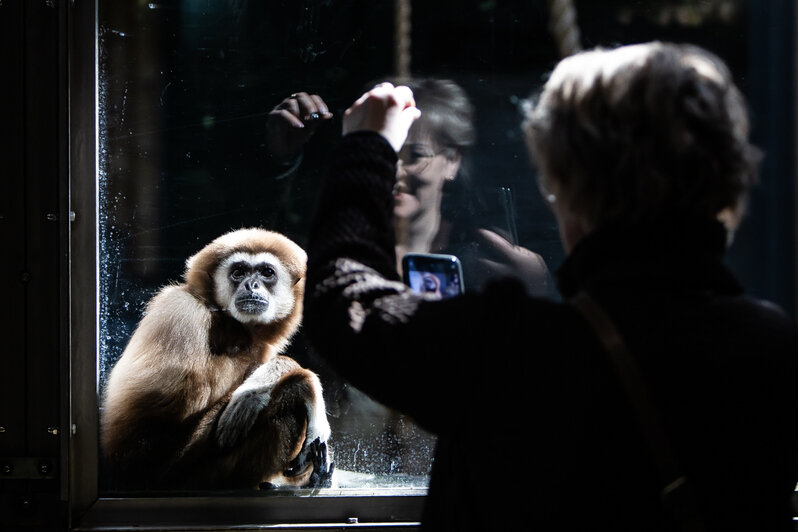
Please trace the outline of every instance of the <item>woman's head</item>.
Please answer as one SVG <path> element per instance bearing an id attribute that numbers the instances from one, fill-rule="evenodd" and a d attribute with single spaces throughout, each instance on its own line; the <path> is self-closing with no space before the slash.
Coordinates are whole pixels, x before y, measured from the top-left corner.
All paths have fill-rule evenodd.
<path id="1" fill-rule="evenodd" d="M 562 209 L 579 217 L 584 225 L 593 228 L 611 222 L 634 223 L 663 221 L 673 217 L 723 221 L 731 231 L 743 213 L 749 187 L 756 181 L 757 150 L 748 143 L 748 121 L 744 101 L 723 61 L 698 47 L 654 42 L 608 50 L 598 49 L 577 54 L 561 61 L 552 73 L 536 103 L 531 105 L 524 126 L 531 155 L 538 167 L 543 192 Z"/>
<path id="2" fill-rule="evenodd" d="M 401 219 L 411 220 L 431 211 L 439 210 L 442 191 L 444 183 L 455 178 L 460 170 L 464 154 L 475 141 L 472 106 L 464 90 L 453 81 L 436 79 L 394 80 L 396 84 L 408 85 L 413 92 L 416 105 L 422 111 L 422 115 L 411 127 L 407 140 L 399 155 L 397 194 L 395 198 L 395 214 Z"/>
<path id="3" fill-rule="evenodd" d="M 425 137 L 430 139 L 438 149 L 448 149 L 462 152 L 468 149 L 475 141 L 475 131 L 473 121 L 473 108 L 467 95 L 461 87 L 451 80 L 428 78 L 403 80 L 399 83 L 406 85 L 412 90 L 417 107 L 422 110 L 422 116 L 411 126 L 411 132 L 419 137 Z"/>

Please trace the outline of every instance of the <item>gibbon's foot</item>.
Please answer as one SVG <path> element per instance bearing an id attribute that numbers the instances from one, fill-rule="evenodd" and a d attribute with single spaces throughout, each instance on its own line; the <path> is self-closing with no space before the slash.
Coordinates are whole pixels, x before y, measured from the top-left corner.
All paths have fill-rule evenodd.
<path id="1" fill-rule="evenodd" d="M 286 477 L 298 476 L 312 467 L 312 473 L 304 487 L 330 487 L 334 468 L 334 462 L 328 462 L 327 444 L 318 438 L 308 444 L 307 443 L 299 454 L 289 465 L 289 469 L 284 472 Z"/>
<path id="2" fill-rule="evenodd" d="M 312 449 L 311 454 L 311 458 L 314 468 L 310 478 L 308 482 L 308 486 L 322 488 L 327 488 L 332 486 L 332 478 L 334 470 L 334 461 L 328 461 L 328 451 L 326 442 L 321 442 L 318 438 L 309 445 Z"/>
<path id="3" fill-rule="evenodd" d="M 311 474 L 306 482 L 300 487 L 320 488 L 331 487 L 334 468 L 334 462 L 328 462 L 327 442 L 322 442 L 318 439 L 305 446 L 298 456 L 289 464 L 289 468 L 282 473 L 284 477 L 296 477 L 306 474 L 308 470 L 312 468 Z M 283 489 L 293 489 L 300 486 L 292 485 L 279 485 L 269 482 L 262 482 L 258 485 L 260 490 Z"/>

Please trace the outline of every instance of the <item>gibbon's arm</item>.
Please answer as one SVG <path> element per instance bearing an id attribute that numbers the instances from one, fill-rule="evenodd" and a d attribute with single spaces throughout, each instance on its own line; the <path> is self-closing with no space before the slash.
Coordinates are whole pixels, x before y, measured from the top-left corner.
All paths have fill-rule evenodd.
<path id="1" fill-rule="evenodd" d="M 303 368 L 294 360 L 285 356 L 278 355 L 258 367 L 233 393 L 229 402 L 224 408 L 216 428 L 216 439 L 221 447 L 232 447 L 249 433 L 259 414 L 271 401 L 273 389 L 291 375 L 303 379 L 307 384 L 308 395 L 303 397 L 306 402 L 308 421 L 306 444 L 318 439 L 325 443 L 330 437 L 330 427 L 327 419 L 321 384 L 316 374 Z"/>
<path id="2" fill-rule="evenodd" d="M 240 441 L 250 430 L 254 424 L 260 411 L 266 407 L 270 400 L 272 391 L 276 385 L 285 374 L 301 368 L 294 360 L 284 356 L 277 355 L 258 367 L 233 393 L 229 402 L 224 408 L 216 428 L 216 439 L 221 447 L 231 447 Z"/>
<path id="3" fill-rule="evenodd" d="M 318 211 L 310 232 L 308 282 L 306 286 L 304 328 L 315 349 L 333 363 L 345 378 L 377 400 L 411 415 L 429 430 L 437 431 L 432 424 L 447 413 L 469 408 L 469 402 L 479 400 L 486 379 L 494 372 L 506 369 L 497 353 L 517 352 L 518 313 L 512 312 L 513 300 L 524 303 L 523 288 L 514 283 L 479 297 L 467 295 L 437 302 L 412 292 L 398 280 L 395 265 L 392 188 L 395 180 L 396 153 L 379 134 L 360 132 L 345 136 L 333 160 L 321 192 Z"/>

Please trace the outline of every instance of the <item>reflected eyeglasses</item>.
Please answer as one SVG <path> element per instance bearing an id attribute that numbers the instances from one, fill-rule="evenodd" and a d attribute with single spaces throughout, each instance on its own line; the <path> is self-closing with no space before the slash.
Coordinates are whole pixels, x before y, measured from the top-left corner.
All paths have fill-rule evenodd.
<path id="1" fill-rule="evenodd" d="M 439 155 L 442 151 L 434 152 L 428 144 L 420 143 L 406 143 L 401 149 L 398 154 L 399 160 L 406 169 L 418 171 L 427 167 L 435 156 Z"/>

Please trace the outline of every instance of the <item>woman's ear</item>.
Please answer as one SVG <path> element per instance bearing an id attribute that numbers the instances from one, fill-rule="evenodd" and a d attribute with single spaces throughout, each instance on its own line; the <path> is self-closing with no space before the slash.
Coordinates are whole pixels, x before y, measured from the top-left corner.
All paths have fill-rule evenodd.
<path id="1" fill-rule="evenodd" d="M 445 150 L 444 155 L 446 162 L 446 166 L 444 174 L 447 180 L 454 180 L 459 170 L 462 160 L 462 154 L 456 150 Z"/>

